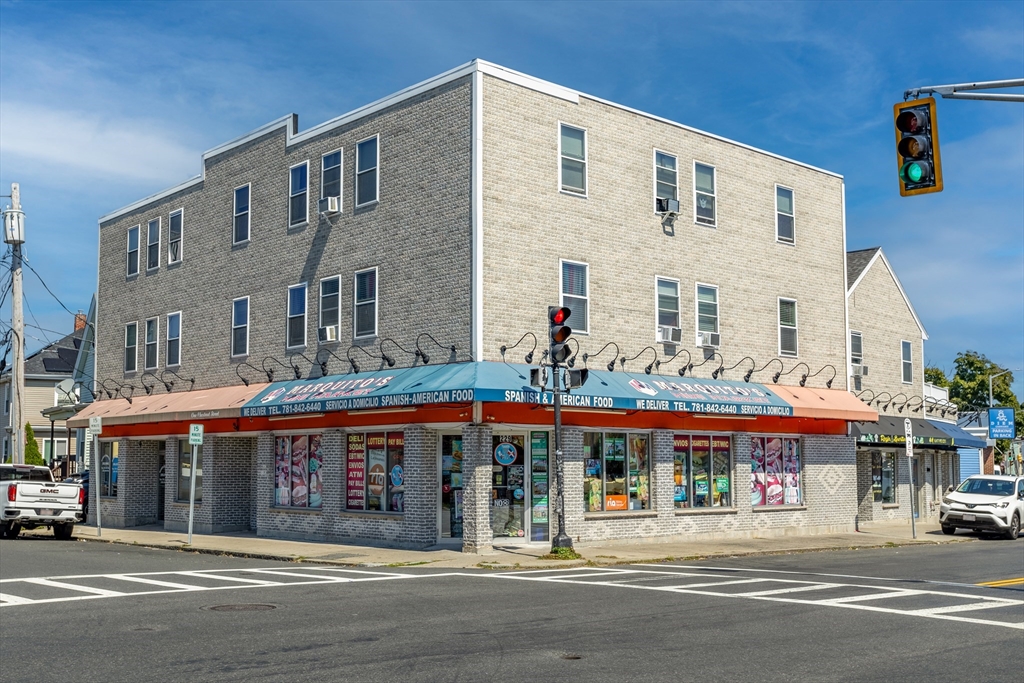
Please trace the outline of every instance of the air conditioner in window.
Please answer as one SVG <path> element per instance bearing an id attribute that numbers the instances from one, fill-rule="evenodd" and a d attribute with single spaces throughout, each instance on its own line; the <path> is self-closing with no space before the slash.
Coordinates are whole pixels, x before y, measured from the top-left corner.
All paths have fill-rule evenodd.
<path id="1" fill-rule="evenodd" d="M 678 215 L 680 206 L 679 205 L 679 201 L 675 199 L 657 198 L 656 203 L 657 212 L 671 216 Z"/>
<path id="2" fill-rule="evenodd" d="M 857 377 L 864 376 L 868 376 L 868 366 L 861 364 L 852 364 L 852 375 Z"/>
<path id="3" fill-rule="evenodd" d="M 658 326 L 657 331 L 657 341 L 660 343 L 679 343 L 681 340 L 681 329 L 677 327 L 665 326 Z"/>
<path id="4" fill-rule="evenodd" d="M 338 327 L 335 325 L 318 328 L 318 339 L 320 343 L 334 342 L 338 341 Z"/>
<path id="5" fill-rule="evenodd" d="M 698 347 L 711 348 L 718 348 L 720 345 L 720 333 L 701 332 L 697 332 L 696 337 L 696 344 Z"/>
<path id="6" fill-rule="evenodd" d="M 341 211 L 341 197 L 326 197 L 319 200 L 318 205 L 319 214 L 335 214 Z"/>

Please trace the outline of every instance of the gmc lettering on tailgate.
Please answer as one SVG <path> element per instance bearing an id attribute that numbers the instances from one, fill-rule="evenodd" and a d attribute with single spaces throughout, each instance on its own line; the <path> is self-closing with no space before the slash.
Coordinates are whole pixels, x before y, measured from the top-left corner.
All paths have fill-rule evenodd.
<path id="1" fill-rule="evenodd" d="M 54 488 L 54 489 L 41 488 L 40 491 L 41 494 L 59 494 L 59 489 Z"/>

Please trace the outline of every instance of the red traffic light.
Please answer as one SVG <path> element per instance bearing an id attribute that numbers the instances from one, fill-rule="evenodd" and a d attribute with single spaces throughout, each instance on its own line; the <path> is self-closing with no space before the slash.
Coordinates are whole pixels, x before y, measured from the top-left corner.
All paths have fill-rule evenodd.
<path id="1" fill-rule="evenodd" d="M 916 134 L 925 130 L 928 124 L 928 118 L 924 112 L 912 110 L 904 110 L 896 117 L 896 125 L 899 130 L 904 133 Z"/>
<path id="2" fill-rule="evenodd" d="M 553 324 L 562 325 L 571 314 L 570 308 L 564 307 L 557 307 L 551 306 L 549 309 L 549 321 Z"/>

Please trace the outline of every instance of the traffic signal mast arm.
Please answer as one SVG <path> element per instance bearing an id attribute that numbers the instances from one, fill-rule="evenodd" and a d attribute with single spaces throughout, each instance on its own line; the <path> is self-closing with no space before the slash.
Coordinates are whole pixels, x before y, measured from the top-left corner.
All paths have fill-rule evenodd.
<path id="1" fill-rule="evenodd" d="M 946 99 L 963 99 L 1024 102 L 1024 94 L 978 93 L 964 91 L 970 91 L 1017 87 L 1024 87 L 1024 79 L 1005 80 L 922 87 L 905 90 L 904 99 L 917 98 L 922 94 L 936 94 Z"/>

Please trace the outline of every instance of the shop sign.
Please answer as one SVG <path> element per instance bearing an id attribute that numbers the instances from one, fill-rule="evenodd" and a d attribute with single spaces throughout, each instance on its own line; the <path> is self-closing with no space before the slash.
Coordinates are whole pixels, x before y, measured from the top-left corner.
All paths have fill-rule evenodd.
<path id="1" fill-rule="evenodd" d="M 607 511 L 618 510 L 626 510 L 628 506 L 627 496 L 623 495 L 607 495 L 605 501 L 605 507 Z"/>
<path id="2" fill-rule="evenodd" d="M 718 493 L 729 493 L 729 476 L 723 477 L 716 477 L 715 482 L 715 488 Z"/>
<path id="3" fill-rule="evenodd" d="M 393 487 L 399 487 L 403 485 L 404 481 L 404 475 L 402 465 L 395 465 L 392 469 L 390 473 L 391 482 Z"/>
<path id="4" fill-rule="evenodd" d="M 902 434 L 898 435 L 884 434 L 862 434 L 856 439 L 862 443 L 872 443 L 892 445 L 906 445 L 906 436 Z M 920 436 L 914 435 L 912 438 L 912 444 L 926 446 L 930 445 L 939 446 L 947 446 L 952 445 L 952 439 L 943 437 L 927 436 Z"/>
<path id="5" fill-rule="evenodd" d="M 1009 439 L 1011 440 L 1016 438 L 1015 422 L 1015 411 L 1011 408 L 989 408 L 989 439 Z"/>
<path id="6" fill-rule="evenodd" d="M 365 455 L 364 438 L 363 434 L 348 434 L 347 475 L 347 508 L 360 510 L 364 509 L 365 465 Z"/>

